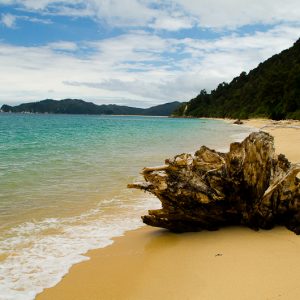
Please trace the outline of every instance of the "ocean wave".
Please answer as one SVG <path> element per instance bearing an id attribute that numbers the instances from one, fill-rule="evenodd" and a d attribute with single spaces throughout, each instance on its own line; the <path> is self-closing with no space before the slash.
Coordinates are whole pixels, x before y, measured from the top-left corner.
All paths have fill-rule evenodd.
<path id="1" fill-rule="evenodd" d="M 146 210 L 152 208 L 159 206 L 158 200 L 149 196 L 135 199 L 129 202 L 124 199 L 117 197 L 107 200 L 102 201 L 96 208 L 84 213 L 79 216 L 66 218 L 49 218 L 39 222 L 27 222 L 12 229 L 6 234 L 7 238 L 1 241 L 0 252 L 1 258 L 6 257 L 2 262 L 0 266 L 0 299 L 5 300 L 31 300 L 44 289 L 55 285 L 61 280 L 62 276 L 66 274 L 72 265 L 90 259 L 85 254 L 88 250 L 105 247 L 113 243 L 112 238 L 123 235 L 125 231 L 137 229 L 143 225 L 140 218 L 140 214 Z"/>

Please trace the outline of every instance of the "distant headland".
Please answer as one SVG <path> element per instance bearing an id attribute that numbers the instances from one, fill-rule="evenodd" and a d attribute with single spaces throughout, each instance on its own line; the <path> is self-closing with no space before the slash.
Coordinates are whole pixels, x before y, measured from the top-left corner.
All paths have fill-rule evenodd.
<path id="1" fill-rule="evenodd" d="M 174 110 L 178 108 L 181 104 L 180 102 L 172 102 L 147 108 L 146 109 L 126 106 L 121 106 L 113 104 L 105 105 L 97 105 L 91 102 L 87 102 L 79 99 L 66 99 L 60 100 L 46 99 L 38 102 L 26 103 L 15 106 L 11 106 L 4 104 L 1 108 L 1 112 L 22 113 L 38 113 L 61 114 L 80 114 L 103 115 L 134 115 L 157 116 L 169 116 Z"/>

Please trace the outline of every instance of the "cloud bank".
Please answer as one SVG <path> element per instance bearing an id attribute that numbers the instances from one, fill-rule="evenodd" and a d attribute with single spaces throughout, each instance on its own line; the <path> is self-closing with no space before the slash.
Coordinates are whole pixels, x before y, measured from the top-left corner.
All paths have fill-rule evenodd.
<path id="1" fill-rule="evenodd" d="M 122 29 L 118 34 L 100 39 L 71 41 L 62 39 L 37 46 L 33 44 L 29 46 L 15 45 L 0 40 L 0 78 L 1 82 L 0 103 L 31 101 L 46 98 L 76 97 L 100 103 L 133 104 L 144 107 L 175 100 L 186 101 L 195 96 L 203 88 L 209 90 L 215 88 L 220 82 L 229 81 L 243 71 L 248 71 L 267 58 L 291 46 L 299 37 L 300 21 L 300 7 L 297 1 L 287 0 L 283 3 L 276 0 L 245 1 L 227 0 L 210 1 L 204 0 L 198 1 L 182 0 L 166 1 L 131 0 L 117 1 L 110 0 L 64 1 L 42 0 L 1 0 L 0 5 L 11 5 L 18 9 L 19 15 L 3 14 L 1 18 L 2 25 L 12 31 L 17 30 L 19 20 L 48 24 L 52 26 L 54 15 L 76 19 L 87 18 L 102 26 Z"/>
<path id="2" fill-rule="evenodd" d="M 112 26 L 151 26 L 158 29 L 168 29 L 173 30 L 183 28 L 187 28 L 193 24 L 199 27 L 216 28 L 220 29 L 229 28 L 235 28 L 251 24 L 261 23 L 264 24 L 273 24 L 283 22 L 299 22 L 300 10 L 299 2 L 296 0 L 286 0 L 283 2 L 279 0 L 253 0 L 251 1 L 239 0 L 160 0 L 81 0 L 3 0 L 0 3 L 4 4 L 17 5 L 22 8 L 32 11 L 37 11 L 46 14 L 59 14 L 67 16 L 86 16 L 107 22 Z"/>

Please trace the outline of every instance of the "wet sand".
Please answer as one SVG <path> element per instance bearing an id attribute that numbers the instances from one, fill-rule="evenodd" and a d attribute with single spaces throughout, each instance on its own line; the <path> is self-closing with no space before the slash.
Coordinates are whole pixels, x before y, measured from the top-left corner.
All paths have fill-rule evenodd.
<path id="1" fill-rule="evenodd" d="M 286 299 L 300 299 L 300 288 L 299 284 L 300 272 L 300 237 L 282 227 L 278 227 L 269 231 L 261 230 L 257 232 L 241 227 L 230 227 L 212 232 L 205 231 L 197 233 L 173 234 L 164 230 L 148 227 L 144 227 L 135 231 L 127 232 L 124 237 L 116 238 L 114 244 L 108 247 L 88 252 L 90 260 L 73 266 L 70 271 L 56 287 L 44 290 L 36 299 L 61 300 L 108 300 L 112 299 L 121 300 L 165 299 L 238 300 L 243 299 L 247 300 Z M 296 128 L 300 123 L 274 125 L 265 120 L 249 120 L 245 125 L 260 127 L 274 135 L 276 151 L 284 153 L 293 162 L 300 162 L 300 129 Z"/>

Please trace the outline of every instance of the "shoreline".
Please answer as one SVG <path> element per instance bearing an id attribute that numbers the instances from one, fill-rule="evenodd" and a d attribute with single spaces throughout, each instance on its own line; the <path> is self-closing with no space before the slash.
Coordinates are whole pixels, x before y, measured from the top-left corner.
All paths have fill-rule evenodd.
<path id="1" fill-rule="evenodd" d="M 118 299 L 122 300 L 183 299 L 249 300 L 258 299 L 299 299 L 300 289 L 298 282 L 300 271 L 300 259 L 299 255 L 300 243 L 299 237 L 281 226 L 268 231 L 261 230 L 257 232 L 245 227 L 230 227 L 211 232 L 207 231 L 192 233 L 175 234 L 161 229 L 144 227 L 133 231 L 129 231 L 122 237 L 115 238 L 112 246 L 87 252 L 90 260 L 73 266 L 70 271 L 57 286 L 46 290 L 35 299 L 40 300 L 75 300 Z"/>
<path id="2" fill-rule="evenodd" d="M 297 284 L 297 279 L 300 275 L 300 259 L 297 254 L 300 249 L 300 238 L 293 233 L 282 227 L 278 227 L 272 230 L 255 232 L 247 228 L 239 227 L 228 227 L 215 232 L 204 232 L 179 234 L 174 234 L 161 229 L 149 227 L 143 227 L 133 231 L 127 231 L 124 236 L 114 238 L 114 243 L 110 246 L 90 251 L 86 254 L 91 260 L 74 265 L 58 284 L 52 288 L 46 289 L 35 299 L 79 299 L 200 299 L 296 299 L 300 297 L 300 289 Z M 275 136 L 276 153 L 282 152 L 292 162 L 300 162 L 299 148 L 300 144 L 300 121 L 294 121 L 296 128 L 279 127 L 271 120 L 252 119 L 245 121 L 243 125 L 265 130 Z M 229 123 L 233 120 L 222 120 Z"/>

